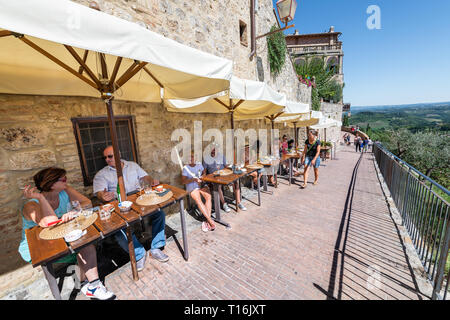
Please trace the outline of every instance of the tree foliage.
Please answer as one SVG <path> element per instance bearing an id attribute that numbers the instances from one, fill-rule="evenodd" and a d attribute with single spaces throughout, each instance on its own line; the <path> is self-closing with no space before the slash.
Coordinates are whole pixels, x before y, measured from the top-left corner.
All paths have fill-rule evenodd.
<path id="1" fill-rule="evenodd" d="M 448 133 L 430 130 L 426 131 L 412 132 L 404 128 L 396 130 L 376 131 L 371 136 L 371 138 L 379 141 L 394 154 L 411 165 L 424 174 L 443 186 L 448 189 L 450 185 L 450 136 Z"/>
<path id="2" fill-rule="evenodd" d="M 323 59 L 315 57 L 306 58 L 305 64 L 297 64 L 295 67 L 298 75 L 305 79 L 308 77 L 315 80 L 316 88 L 312 87 L 312 105 L 314 110 L 320 110 L 320 98 L 329 101 L 340 102 L 343 97 L 343 86 L 333 79 L 335 72 L 333 68 L 327 68 Z"/>
<path id="3" fill-rule="evenodd" d="M 268 36 L 267 35 L 268 57 L 271 72 L 274 76 L 278 75 L 282 69 L 283 65 L 285 64 L 287 48 L 285 38 L 282 32 L 277 32 Z M 277 25 L 273 25 L 270 31 L 274 31 L 278 29 Z"/>

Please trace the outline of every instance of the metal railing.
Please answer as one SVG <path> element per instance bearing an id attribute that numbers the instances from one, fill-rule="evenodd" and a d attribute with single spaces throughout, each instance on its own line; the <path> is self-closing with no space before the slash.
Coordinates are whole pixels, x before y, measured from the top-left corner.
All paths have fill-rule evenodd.
<path id="1" fill-rule="evenodd" d="M 450 194 L 448 190 L 393 154 L 377 143 L 373 150 L 377 164 L 398 210 L 401 214 L 404 225 L 410 237 L 427 275 L 433 286 L 432 299 L 446 299 L 448 288 L 450 271 L 446 273 L 446 264 L 448 259 L 450 238 L 449 211 L 449 203 L 442 197 L 448 197 Z M 440 294 L 445 282 L 444 295 Z"/>
<path id="2" fill-rule="evenodd" d="M 342 44 L 339 44 L 335 45 L 322 45 L 308 46 L 294 47 L 290 47 L 288 48 L 291 53 L 296 54 L 306 53 L 321 52 L 334 51 L 338 51 L 342 50 Z"/>

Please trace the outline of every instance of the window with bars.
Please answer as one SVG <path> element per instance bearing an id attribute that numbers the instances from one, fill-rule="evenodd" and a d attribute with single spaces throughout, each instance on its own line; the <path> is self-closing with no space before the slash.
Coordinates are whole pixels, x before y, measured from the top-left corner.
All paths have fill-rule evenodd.
<path id="1" fill-rule="evenodd" d="M 92 185 L 95 174 L 107 165 L 103 157 L 103 152 L 106 147 L 112 144 L 110 133 L 110 129 L 108 121 L 106 117 L 96 117 L 94 118 L 72 118 L 73 127 L 78 149 L 84 182 L 84 186 Z M 138 162 L 135 141 L 133 120 L 131 116 L 116 116 L 115 119 L 119 148 L 121 155 L 121 159 Z"/>

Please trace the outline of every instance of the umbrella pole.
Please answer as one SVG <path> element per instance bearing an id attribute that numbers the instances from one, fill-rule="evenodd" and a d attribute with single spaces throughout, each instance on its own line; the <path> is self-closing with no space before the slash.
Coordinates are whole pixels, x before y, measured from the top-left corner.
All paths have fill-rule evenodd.
<path id="1" fill-rule="evenodd" d="M 294 123 L 294 131 L 295 147 L 296 151 L 298 147 L 298 141 L 297 137 L 298 133 L 297 130 L 296 123 Z"/>
<path id="2" fill-rule="evenodd" d="M 123 177 L 122 166 L 121 162 L 118 142 L 115 124 L 112 103 L 113 97 L 105 100 L 107 108 L 108 119 L 110 130 L 111 138 L 113 149 L 115 161 L 116 170 L 118 181 L 121 196 L 121 200 L 124 201 L 127 199 L 124 183 Z"/>
<path id="3" fill-rule="evenodd" d="M 234 141 L 235 137 L 234 136 L 234 111 L 233 108 L 230 112 L 231 125 L 232 133 L 232 140 L 233 158 L 233 163 L 235 166 L 236 162 L 235 144 Z"/>
<path id="4" fill-rule="evenodd" d="M 274 119 L 271 119 L 271 146 L 270 151 L 271 149 L 271 156 L 273 156 L 273 149 L 272 151 L 274 144 Z"/>

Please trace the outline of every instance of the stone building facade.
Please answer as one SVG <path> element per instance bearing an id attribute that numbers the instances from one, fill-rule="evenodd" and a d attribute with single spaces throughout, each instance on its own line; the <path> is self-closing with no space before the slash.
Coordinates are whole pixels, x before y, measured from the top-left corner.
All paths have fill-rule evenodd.
<path id="1" fill-rule="evenodd" d="M 17 251 L 21 236 L 22 221 L 21 210 L 23 203 L 21 187 L 32 183 L 32 176 L 41 169 L 50 166 L 58 166 L 67 169 L 68 183 L 84 194 L 92 197 L 92 186 L 85 185 L 81 170 L 81 164 L 72 118 L 106 117 L 106 109 L 102 100 L 94 98 L 17 95 L 0 94 L 0 201 L 0 298 L 18 286 L 26 286 L 43 277 L 41 268 L 34 268 L 23 261 Z M 233 0 L 97 0 L 101 11 L 135 23 L 184 44 L 234 61 L 234 74 L 242 79 L 258 80 L 257 58 L 249 59 L 250 47 L 243 44 L 241 40 L 240 28 L 244 23 L 250 31 L 250 0 L 239 1 Z M 184 128 L 193 133 L 194 120 L 202 121 L 203 128 L 218 128 L 223 132 L 230 127 L 228 115 L 168 113 L 162 104 L 129 102 L 115 100 L 114 105 L 114 114 L 131 116 L 133 122 L 135 142 L 140 164 L 150 175 L 170 184 L 181 186 L 179 167 L 169 161 L 171 149 L 177 142 L 171 142 L 171 133 L 178 128 Z M 311 89 L 299 82 L 288 54 L 282 71 L 275 79 L 270 73 L 265 38 L 257 41 L 257 56 L 262 60 L 262 74 L 265 82 L 294 101 L 311 103 Z M 271 0 L 259 0 L 256 15 L 256 35 L 267 33 L 276 22 Z M 264 120 L 251 120 L 236 123 L 236 128 L 271 128 Z M 277 124 L 281 134 L 293 135 L 292 129 Z M 74 0 L 80 4 L 88 6 L 90 1 L 84 0 Z M 250 43 L 250 32 L 246 42 Z"/>
<path id="2" fill-rule="evenodd" d="M 301 64 L 312 59 L 317 59 L 315 58 L 323 59 L 327 68 L 335 68 L 336 73 L 335 78 L 341 85 L 344 81 L 343 66 L 343 60 L 344 54 L 341 41 L 339 39 L 342 33 L 338 32 L 335 32 L 333 25 L 328 32 L 313 34 L 298 34 L 297 30 L 293 34 L 285 36 L 288 49 L 293 59 L 295 64 Z"/>

